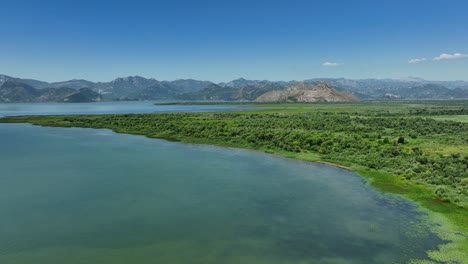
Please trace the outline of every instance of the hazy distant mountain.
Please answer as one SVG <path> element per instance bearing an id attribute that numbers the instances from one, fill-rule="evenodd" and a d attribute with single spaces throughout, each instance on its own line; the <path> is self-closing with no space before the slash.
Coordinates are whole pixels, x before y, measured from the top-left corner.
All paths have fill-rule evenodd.
<path id="1" fill-rule="evenodd" d="M 155 79 L 149 79 L 139 76 L 133 76 L 118 78 L 109 82 L 93 82 L 85 80 L 74 80 L 50 83 L 36 80 L 16 78 L 0 74 L 0 86 L 9 81 L 25 84 L 44 91 L 40 100 L 60 100 L 64 94 L 72 91 L 63 89 L 59 90 L 46 90 L 50 88 L 64 88 L 76 90 L 83 88 L 88 88 L 100 94 L 103 99 L 108 100 L 124 99 L 141 100 L 207 100 L 230 101 L 252 101 L 266 92 L 283 89 L 295 83 L 294 81 L 249 80 L 242 78 L 216 84 L 208 81 L 202 81 L 190 79 L 181 79 L 173 81 L 159 81 Z M 308 79 L 303 82 L 314 86 L 321 81 L 325 81 L 338 91 L 347 91 L 364 100 L 383 99 L 389 98 L 394 99 L 435 99 L 468 98 L 468 81 L 429 81 L 415 77 L 406 77 L 399 79 L 361 79 L 357 80 L 342 78 L 324 78 Z M 2 101 L 9 100 L 16 100 L 27 101 L 35 96 L 28 96 L 28 90 L 24 87 L 23 92 L 17 91 L 17 99 L 5 90 Z"/>
<path id="2" fill-rule="evenodd" d="M 196 92 L 214 84 L 206 81 L 200 81 L 188 79 L 180 80 L 173 81 L 156 81 L 152 83 L 152 85 L 142 88 L 136 87 L 131 91 L 124 94 L 122 90 L 119 91 L 121 95 L 125 95 L 126 97 L 143 100 L 173 100 L 179 97 L 180 95 L 193 92 Z"/>
<path id="3" fill-rule="evenodd" d="M 452 92 L 454 100 L 455 99 L 459 99 L 468 98 L 468 89 L 465 89 L 457 88 L 452 90 L 454 92 Z"/>
<path id="4" fill-rule="evenodd" d="M 208 86 L 213 83 L 206 81 L 201 81 L 190 79 L 181 79 L 173 81 L 160 81 L 153 79 L 148 79 L 138 76 L 131 76 L 122 78 L 118 78 L 109 82 L 101 82 L 97 83 L 85 80 L 73 80 L 61 82 L 48 83 L 39 81 L 16 78 L 4 75 L 0 75 L 0 85 L 7 81 L 13 81 L 25 84 L 32 83 L 31 87 L 38 89 L 45 89 L 43 96 L 38 100 L 45 101 L 49 100 L 54 101 L 62 98 L 62 96 L 71 91 L 66 89 L 76 89 L 88 88 L 100 94 L 104 98 L 111 100 L 123 98 L 145 100 L 151 100 L 174 99 L 181 94 L 198 91 Z M 27 101 L 26 96 L 20 96 L 16 98 L 10 98 L 16 101 Z"/>
<path id="5" fill-rule="evenodd" d="M 177 94 L 175 90 L 170 88 L 169 85 L 165 84 L 161 82 L 158 82 L 153 85 L 142 89 L 137 89 L 126 95 L 128 97 L 133 99 L 148 100 L 169 100 L 174 99 Z"/>
<path id="6" fill-rule="evenodd" d="M 255 102 L 320 102 L 349 102 L 358 101 L 360 100 L 351 94 L 352 93 L 342 91 L 338 91 L 332 88 L 328 83 L 324 82 L 319 82 L 313 86 L 307 83 L 303 82 L 298 82 L 283 90 L 277 90 L 268 92 L 258 97 Z"/>
<path id="7" fill-rule="evenodd" d="M 46 88 L 39 90 L 40 94 L 36 99 L 35 97 L 35 101 L 44 102 L 62 102 L 64 98 L 77 92 L 76 89 L 69 88 L 65 87 L 62 87 L 58 88 Z"/>
<path id="8" fill-rule="evenodd" d="M 48 86 L 48 83 L 46 82 L 36 80 L 28 79 L 24 79 L 12 77 L 5 75 L 1 75 L 0 73 L 0 86 L 1 86 L 7 81 L 11 81 L 23 83 L 33 87 L 37 89 L 40 89 Z"/>
<path id="9" fill-rule="evenodd" d="M 235 100 L 236 89 L 232 87 L 225 86 L 221 86 L 216 84 L 210 84 L 209 86 L 203 89 L 196 92 L 188 93 L 179 95 L 176 99 L 187 100 L 194 100 L 198 101 L 203 100 L 226 101 L 231 101 Z"/>
<path id="10" fill-rule="evenodd" d="M 135 91 L 141 90 L 146 88 L 152 86 L 159 84 L 159 81 L 152 79 L 148 79 L 138 76 L 128 76 L 130 77 L 118 78 L 113 80 L 109 82 L 99 83 L 92 87 L 88 87 L 100 93 L 105 97 L 115 99 L 113 98 L 126 97 L 135 93 Z"/>
<path id="11" fill-rule="evenodd" d="M 434 84 L 424 84 L 424 85 L 412 87 L 408 89 L 400 88 L 397 90 L 397 94 L 404 98 L 426 99 L 443 98 L 448 98 L 452 97 L 451 92 L 454 91 L 443 86 Z"/>
<path id="12" fill-rule="evenodd" d="M 202 81 L 190 79 L 178 79 L 180 80 L 170 81 L 164 81 L 162 82 L 166 85 L 171 89 L 175 90 L 176 93 L 180 94 L 184 93 L 195 92 L 203 89 L 214 83 L 207 81 Z"/>
<path id="13" fill-rule="evenodd" d="M 204 100 L 227 101 L 253 101 L 259 96 L 269 91 L 276 90 L 284 89 L 286 86 L 277 83 L 261 82 L 256 83 L 252 82 L 248 82 L 250 83 L 240 87 L 222 86 L 216 84 L 212 84 L 207 87 L 206 88 L 196 92 L 183 94 L 177 97 L 178 99 L 185 100 Z"/>
<path id="14" fill-rule="evenodd" d="M 160 82 L 154 79 L 148 79 L 138 76 L 128 76 L 130 77 L 118 78 L 112 81 L 106 85 L 116 90 L 121 89 L 142 89 L 153 85 L 157 83 L 159 83 Z"/>
<path id="15" fill-rule="evenodd" d="M 427 98 L 440 99 L 449 98 L 456 94 L 463 95 L 463 92 L 457 92 L 453 93 L 448 90 L 462 89 L 461 90 L 468 90 L 468 82 L 462 81 L 429 81 L 412 77 L 397 80 L 389 79 L 370 79 L 354 80 L 342 78 L 334 79 L 314 79 L 306 80 L 307 83 L 315 83 L 318 81 L 325 81 L 337 89 L 349 91 L 358 96 L 364 99 L 375 99 L 384 98 L 386 94 L 392 94 L 397 95 L 402 99 L 418 99 Z M 458 98 L 468 98 L 465 96 L 463 97 L 455 97 Z"/>
<path id="16" fill-rule="evenodd" d="M 221 83 L 217 84 L 220 85 L 222 87 L 229 87 L 238 88 L 242 86 L 249 85 L 254 85 L 259 83 L 262 82 L 262 81 L 254 80 L 247 80 L 243 78 L 239 78 L 228 82 L 226 83 Z M 269 82 L 267 81 L 263 81 L 264 82 Z"/>
<path id="17" fill-rule="evenodd" d="M 58 88 L 51 88 L 37 89 L 27 84 L 16 81 L 5 81 L 0 87 L 0 102 L 92 102 L 101 101 L 102 99 L 101 95 L 88 88 L 82 88 L 78 90 L 64 87 Z"/>
<path id="18" fill-rule="evenodd" d="M 265 93 L 270 91 L 281 90 L 287 87 L 286 83 L 283 82 L 279 83 L 273 82 L 269 83 L 265 83 L 261 82 L 261 83 L 254 84 L 250 84 L 243 86 L 239 88 L 236 97 L 240 99 L 238 100 L 243 100 L 252 101 L 259 97 L 261 95 Z"/>
<path id="19" fill-rule="evenodd" d="M 94 90 L 100 92 L 104 97 L 112 99 L 116 98 L 125 97 L 143 100 L 174 99 L 176 95 L 200 90 L 211 84 L 211 82 L 188 79 L 181 79 L 173 81 L 159 81 L 155 79 L 148 79 L 138 76 L 129 76 L 131 77 L 119 78 L 107 83 L 98 83 L 92 87 Z"/>
<path id="20" fill-rule="evenodd" d="M 69 95 L 62 99 L 63 102 L 72 103 L 93 102 L 98 102 L 102 100 L 101 95 L 95 92 L 88 88 L 82 88 L 70 95 Z"/>
<path id="21" fill-rule="evenodd" d="M 433 84 L 426 84 L 414 87 L 407 89 L 399 89 L 398 94 L 401 98 L 414 99 L 449 99 L 468 98 L 468 89 L 463 89 L 459 88 L 453 89 L 449 89 L 441 85 Z"/>
<path id="22" fill-rule="evenodd" d="M 74 89 L 89 88 L 93 88 L 97 86 L 97 84 L 96 83 L 85 80 L 81 80 L 73 79 L 75 80 L 71 80 L 62 82 L 57 82 L 51 83 L 46 87 L 51 88 L 62 88 L 64 87 Z"/>
<path id="23" fill-rule="evenodd" d="M 222 82 L 217 85 L 224 87 L 230 87 L 237 88 L 244 87 L 248 85 L 252 86 L 265 85 L 273 83 L 280 85 L 287 86 L 295 82 L 293 81 L 278 81 L 258 80 L 248 80 L 243 78 L 239 78 L 225 83 L 223 82 Z"/>
<path id="24" fill-rule="evenodd" d="M 12 80 L 6 80 L 0 87 L 0 101 L 5 102 L 31 102 L 35 101 L 35 98 L 40 95 L 39 91 L 33 87 L 27 84 Z"/>

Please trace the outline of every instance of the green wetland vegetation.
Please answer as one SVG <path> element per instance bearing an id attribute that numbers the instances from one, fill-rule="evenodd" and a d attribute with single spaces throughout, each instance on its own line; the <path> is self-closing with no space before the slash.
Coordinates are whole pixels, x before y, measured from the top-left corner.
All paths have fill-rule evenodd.
<path id="1" fill-rule="evenodd" d="M 103 115 L 43 116 L 9 117 L 0 120 L 9 123 L 30 123 L 43 126 L 97 128 L 106 128 L 121 133 L 136 134 L 176 141 L 252 149 L 297 159 L 330 163 L 349 169 L 368 179 L 370 184 L 381 191 L 398 194 L 414 201 L 429 213 L 427 221 L 436 224 L 431 227 L 438 236 L 447 242 L 427 253 L 434 262 L 468 263 L 468 101 L 449 101 L 424 101 L 318 104 L 271 104 L 257 105 L 254 109 L 240 112 L 131 114 Z"/>

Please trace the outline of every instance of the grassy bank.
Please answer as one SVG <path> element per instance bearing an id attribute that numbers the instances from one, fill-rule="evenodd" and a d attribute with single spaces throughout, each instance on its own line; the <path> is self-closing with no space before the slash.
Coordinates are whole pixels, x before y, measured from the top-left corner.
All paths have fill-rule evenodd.
<path id="1" fill-rule="evenodd" d="M 0 122 L 29 123 L 45 126 L 107 128 L 117 132 L 143 135 L 190 143 L 217 145 L 258 150 L 291 158 L 335 164 L 354 171 L 368 179 L 370 184 L 379 190 L 404 196 L 418 203 L 429 211 L 432 221 L 441 224 L 433 227 L 435 232 L 452 243 L 441 246 L 440 250 L 428 253 L 434 260 L 455 263 L 466 263 L 468 259 L 468 126 L 466 121 L 468 101 L 433 101 L 429 102 L 330 104 L 299 104 L 281 105 L 277 104 L 259 105 L 254 109 L 246 112 L 130 114 L 117 115 L 57 116 L 17 117 L 3 118 Z"/>

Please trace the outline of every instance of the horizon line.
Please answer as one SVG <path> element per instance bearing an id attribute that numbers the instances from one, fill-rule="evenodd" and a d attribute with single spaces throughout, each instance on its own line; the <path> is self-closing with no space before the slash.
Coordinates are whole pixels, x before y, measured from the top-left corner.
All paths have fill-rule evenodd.
<path id="1" fill-rule="evenodd" d="M 149 80 L 154 80 L 162 82 L 171 82 L 181 80 L 186 80 L 205 81 L 210 82 L 215 84 L 226 83 L 233 81 L 240 80 L 254 81 L 283 82 L 298 82 L 311 80 L 330 79 L 335 80 L 342 79 L 358 81 L 363 80 L 396 80 L 402 81 L 406 78 L 431 82 L 458 82 L 456 81 L 468 82 L 468 80 L 457 79 L 451 80 L 432 80 L 409 76 L 406 77 L 394 78 L 387 77 L 383 78 L 358 78 L 336 77 L 318 77 L 308 78 L 300 80 L 279 80 L 257 79 L 249 79 L 242 77 L 240 77 L 226 81 L 216 82 L 204 79 L 184 78 L 180 78 L 171 80 L 157 79 L 153 77 L 146 77 L 138 75 L 119 76 L 107 81 L 95 81 L 87 79 L 81 78 L 77 78 L 69 79 L 61 81 L 47 81 L 39 79 L 23 77 L 18 77 L 6 74 L 0 73 L 0 76 L 4 76 L 12 78 L 45 82 L 50 84 L 52 83 L 56 83 L 72 81 L 87 81 L 95 83 L 104 83 L 113 81 L 118 79 L 122 79 L 132 77 L 138 77 L 143 78 Z"/>

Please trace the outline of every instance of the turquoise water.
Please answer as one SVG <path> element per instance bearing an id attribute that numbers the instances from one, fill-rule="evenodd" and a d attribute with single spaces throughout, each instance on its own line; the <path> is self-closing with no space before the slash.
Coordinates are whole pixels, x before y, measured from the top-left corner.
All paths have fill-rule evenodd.
<path id="1" fill-rule="evenodd" d="M 403 263 L 411 258 L 424 258 L 426 250 L 434 248 L 440 241 L 419 221 L 422 215 L 413 204 L 400 198 L 376 192 L 353 173 L 330 166 L 282 158 L 253 151 L 177 143 L 131 135 L 116 134 L 106 130 L 37 127 L 25 124 L 0 124 L 0 264 L 46 263 L 50 264 L 105 263 L 185 263 L 215 264 L 224 263 L 273 263 Z"/>
<path id="2" fill-rule="evenodd" d="M 147 101 L 137 101 L 135 102 L 109 102 L 87 103 L 12 103 L 4 104 L 0 103 L 0 116 L 25 115 L 47 115 L 70 114 L 102 114 L 135 113 L 166 112 L 185 112 L 218 111 L 235 110 L 251 106 L 216 105 L 154 105 L 155 102 Z"/>

